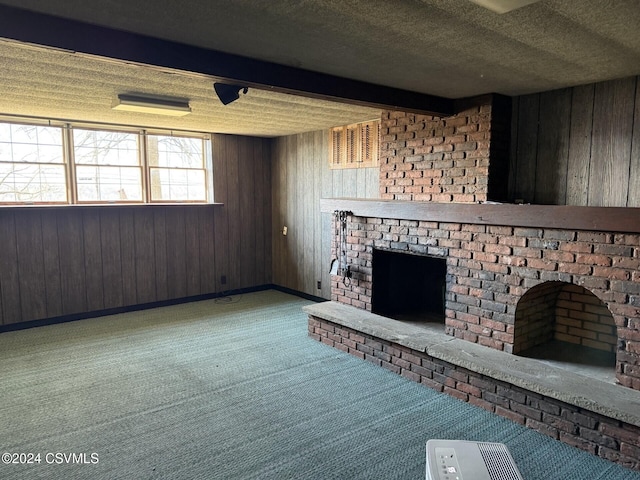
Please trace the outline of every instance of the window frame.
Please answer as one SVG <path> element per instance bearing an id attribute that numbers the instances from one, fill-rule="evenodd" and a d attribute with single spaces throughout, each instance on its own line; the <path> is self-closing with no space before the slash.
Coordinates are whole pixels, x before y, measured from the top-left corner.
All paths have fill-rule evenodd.
<path id="1" fill-rule="evenodd" d="M 69 159 L 70 167 L 73 172 L 74 181 L 71 186 L 74 196 L 75 204 L 84 205 L 109 204 L 144 204 L 146 196 L 144 179 L 145 171 L 144 157 L 141 147 L 141 130 L 114 128 L 101 128 L 85 126 L 69 125 L 69 146 L 70 154 Z M 78 181 L 78 167 L 91 166 L 93 164 L 82 163 L 78 163 L 76 156 L 75 130 L 79 130 L 103 132 L 110 132 L 132 134 L 136 135 L 137 141 L 137 165 L 127 166 L 130 168 L 137 168 L 140 172 L 140 185 L 141 191 L 140 200 L 81 200 L 79 197 L 79 186 L 81 185 Z M 105 166 L 112 166 L 108 165 L 95 164 L 96 167 Z"/>
<path id="2" fill-rule="evenodd" d="M 0 115 L 0 123 L 33 126 L 60 127 L 62 138 L 61 155 L 63 160 L 62 164 L 55 163 L 51 165 L 63 165 L 65 174 L 66 192 L 66 201 L 0 201 L 0 207 L 42 206 L 103 205 L 160 205 L 164 204 L 199 205 L 214 204 L 212 181 L 213 176 L 212 141 L 212 135 L 204 132 L 156 128 L 148 128 L 137 126 L 109 124 L 86 122 Z M 90 164 L 76 164 L 73 130 L 92 130 L 106 132 L 119 132 L 137 135 L 138 164 L 141 174 L 140 178 L 142 195 L 140 200 L 135 199 L 115 200 L 79 200 L 78 187 L 77 167 Z M 205 200 L 152 200 L 150 172 L 152 168 L 148 153 L 148 135 L 194 138 L 202 140 L 202 165 Z M 36 165 L 42 162 L 28 162 Z"/>
<path id="3" fill-rule="evenodd" d="M 6 124 L 39 127 L 47 127 L 60 128 L 61 140 L 61 149 L 62 163 L 34 162 L 1 162 L 10 164 L 49 165 L 61 165 L 65 173 L 65 186 L 66 200 L 62 201 L 21 201 L 12 202 L 0 201 L 0 205 L 18 206 L 21 205 L 67 205 L 70 201 L 70 196 L 68 178 L 68 163 L 66 159 L 66 142 L 64 128 L 64 124 L 60 123 L 55 123 L 42 120 L 40 121 L 29 121 L 23 120 L 7 121 L 0 117 L 0 122 Z"/>
<path id="4" fill-rule="evenodd" d="M 172 131 L 170 135 L 166 132 L 150 130 L 144 130 L 144 137 L 145 158 L 147 161 L 145 172 L 147 177 L 146 181 L 147 185 L 147 195 L 148 203 L 155 204 L 160 204 L 177 203 L 181 204 L 186 203 L 199 204 L 212 203 L 208 200 L 213 198 L 211 192 L 210 184 L 212 177 L 212 168 L 210 168 L 207 156 L 211 154 L 212 150 L 211 145 L 211 139 L 200 135 L 174 134 Z M 149 145 L 149 136 L 170 136 L 184 138 L 195 138 L 201 140 L 202 148 L 202 168 L 195 169 L 193 168 L 176 168 L 176 170 L 202 170 L 204 174 L 204 186 L 205 200 L 196 201 L 194 200 L 153 200 L 152 190 L 151 169 L 171 169 L 171 167 L 152 166 L 149 161 L 150 157 L 148 153 Z"/>

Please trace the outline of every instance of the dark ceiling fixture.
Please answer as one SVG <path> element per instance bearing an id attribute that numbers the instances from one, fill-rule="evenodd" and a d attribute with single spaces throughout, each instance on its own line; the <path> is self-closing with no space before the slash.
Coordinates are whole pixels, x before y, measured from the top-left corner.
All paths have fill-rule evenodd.
<path id="1" fill-rule="evenodd" d="M 243 86 L 226 84 L 222 83 L 214 83 L 214 89 L 218 97 L 223 105 L 227 105 L 231 103 L 239 98 L 240 92 L 242 90 L 244 95 L 248 93 L 248 87 Z"/>

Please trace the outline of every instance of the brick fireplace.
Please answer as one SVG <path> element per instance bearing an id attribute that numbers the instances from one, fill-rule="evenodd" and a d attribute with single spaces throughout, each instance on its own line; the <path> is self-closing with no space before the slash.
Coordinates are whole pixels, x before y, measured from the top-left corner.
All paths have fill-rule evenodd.
<path id="1" fill-rule="evenodd" d="M 446 259 L 445 325 L 447 334 L 509 353 L 519 353 L 550 338 L 616 353 L 616 375 L 618 383 L 640 391 L 640 229 L 634 232 L 639 216 L 637 209 L 609 209 L 630 212 L 622 220 L 594 229 L 593 213 L 599 209 L 584 208 L 557 215 L 551 206 L 539 212 L 551 221 L 540 224 L 540 218 L 523 219 L 523 215 L 531 206 L 477 204 L 505 199 L 508 164 L 510 105 L 507 97 L 489 95 L 463 101 L 458 106 L 458 114 L 443 119 L 403 112 L 383 112 L 381 124 L 380 199 L 455 207 L 456 211 L 440 207 L 437 220 L 432 213 L 420 218 L 394 213 L 363 215 L 356 211 L 349 219 L 346 256 L 354 277 L 347 284 L 334 276 L 332 300 L 372 311 L 372 262 L 375 250 L 402 252 Z M 493 219 L 488 219 L 489 210 L 509 207 L 497 212 Z M 582 215 L 581 223 L 576 225 L 574 215 Z M 531 311 L 542 318 L 533 321 Z M 602 215 L 610 215 L 606 208 Z"/>
<path id="2" fill-rule="evenodd" d="M 347 231 L 347 257 L 353 277 L 346 282 L 340 277 L 334 277 L 332 300 L 372 311 L 373 250 L 408 252 L 447 260 L 445 331 L 452 336 L 510 353 L 519 353 L 550 338 L 617 353 L 616 376 L 620 384 L 640 391 L 640 235 L 540 228 L 532 228 L 351 216 Z"/>
<path id="3" fill-rule="evenodd" d="M 499 204 L 493 201 L 505 199 L 505 180 L 508 157 L 508 104 L 500 97 L 484 97 L 461 107 L 457 116 L 441 119 L 400 112 L 385 112 L 382 118 L 381 139 L 380 200 L 323 199 L 323 211 L 349 211 L 346 233 L 346 258 L 351 278 L 332 276 L 332 302 L 372 312 L 375 268 L 381 252 L 392 252 L 438 259 L 446 264 L 443 321 L 446 335 L 511 355 L 520 355 L 550 340 L 607 353 L 618 384 L 610 388 L 640 390 L 640 209 Z M 462 398 L 606 458 L 640 470 L 640 425 L 612 419 L 611 428 L 600 414 L 581 409 L 571 410 L 589 417 L 589 430 L 578 421 L 558 430 L 558 420 L 537 409 L 523 392 L 508 394 L 521 397 L 526 407 L 507 408 L 495 398 L 496 385 L 482 376 L 458 390 L 459 379 L 453 366 L 427 371 L 423 366 L 433 364 L 433 359 L 415 350 L 402 355 L 403 348 L 354 332 L 354 338 L 363 340 L 360 350 L 347 329 L 344 344 L 338 327 L 319 323 L 322 319 L 310 317 L 310 333 L 320 340 L 388 367 L 407 377 Z M 597 436 L 612 429 L 620 429 L 619 435 L 602 441 Z M 339 228 L 336 223 L 332 251 L 337 257 Z M 410 357 L 417 361 L 415 369 L 403 359 Z M 484 384 L 490 393 L 475 393 Z M 536 410 L 528 419 L 523 411 Z M 398 351 L 397 361 L 388 352 Z M 380 344 L 380 353 L 370 346 Z"/>

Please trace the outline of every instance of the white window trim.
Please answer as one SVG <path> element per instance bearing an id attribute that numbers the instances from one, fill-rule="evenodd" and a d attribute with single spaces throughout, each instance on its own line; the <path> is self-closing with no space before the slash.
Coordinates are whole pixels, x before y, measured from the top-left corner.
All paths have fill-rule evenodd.
<path id="1" fill-rule="evenodd" d="M 62 135 L 62 153 L 64 160 L 66 178 L 67 202 L 0 202 L 0 206 L 5 207 L 35 206 L 108 205 L 157 205 L 170 204 L 199 205 L 214 204 L 213 189 L 213 167 L 211 139 L 211 134 L 202 132 L 172 129 L 148 128 L 136 126 L 100 123 L 96 122 L 76 121 L 7 115 L 0 115 L 0 123 L 6 123 L 39 126 L 60 127 Z M 135 133 L 138 137 L 140 168 L 142 173 L 141 178 L 142 200 L 112 201 L 79 201 L 77 192 L 78 186 L 76 178 L 76 164 L 74 158 L 73 128 L 82 129 L 90 129 L 102 131 L 116 131 L 130 133 Z M 160 200 L 152 201 L 150 187 L 150 168 L 147 150 L 147 139 L 148 135 L 172 136 L 203 139 L 203 164 L 206 200 L 202 201 L 184 200 Z"/>

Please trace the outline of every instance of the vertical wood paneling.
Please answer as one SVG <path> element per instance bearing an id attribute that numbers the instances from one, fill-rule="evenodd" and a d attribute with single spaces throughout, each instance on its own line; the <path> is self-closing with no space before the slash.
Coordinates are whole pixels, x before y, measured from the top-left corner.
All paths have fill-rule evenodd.
<path id="1" fill-rule="evenodd" d="M 322 284 L 321 297 L 327 299 L 331 298 L 331 278 L 330 273 L 331 251 L 331 241 L 333 237 L 331 226 L 332 224 L 332 215 L 329 213 L 320 213 L 320 221 L 321 225 L 320 242 L 321 255 L 319 267 L 322 275 Z M 328 143 L 328 132 L 324 131 L 320 134 L 319 145 L 317 137 L 315 145 L 319 152 L 319 157 L 315 160 L 320 162 L 320 180 L 321 184 L 320 193 L 320 198 L 330 198 L 332 195 L 332 172 L 329 167 L 327 160 L 329 156 Z M 315 210 L 317 215 L 320 210 L 318 201 L 318 208 Z"/>
<path id="2" fill-rule="evenodd" d="M 322 157 L 323 152 L 322 145 L 322 131 L 316 131 L 311 134 L 314 136 L 310 139 L 312 156 L 311 165 L 313 173 L 313 185 L 311 214 L 313 221 L 313 233 L 312 237 L 313 253 L 313 280 L 321 282 L 321 288 L 317 289 L 317 283 L 313 286 L 313 290 L 317 296 L 322 296 L 322 289 L 324 286 L 324 279 L 322 273 L 322 218 L 320 214 L 320 202 L 322 187 Z"/>
<path id="3" fill-rule="evenodd" d="M 509 198 L 514 199 L 518 198 L 521 194 L 517 189 L 516 181 L 517 183 L 518 158 L 517 156 L 519 141 L 518 137 L 519 133 L 518 129 L 519 125 L 519 121 L 520 97 L 513 97 L 511 103 L 512 107 L 511 118 L 510 143 L 509 163 L 508 182 L 508 190 Z"/>
<path id="4" fill-rule="evenodd" d="M 246 139 L 238 144 L 238 172 L 241 172 L 242 180 L 238 189 L 239 220 L 240 248 L 241 253 L 239 259 L 240 268 L 239 287 L 244 288 L 248 287 L 256 277 L 255 254 L 248 255 L 246 252 L 256 252 L 256 246 L 255 232 L 256 226 L 255 222 L 256 216 L 255 200 L 256 192 L 254 187 L 255 179 L 254 145 L 257 139 Z"/>
<path id="5" fill-rule="evenodd" d="M 282 286 L 286 286 L 286 271 L 289 253 L 287 247 L 287 237 L 281 233 L 286 221 L 287 198 L 286 193 L 287 159 L 287 145 L 286 138 L 281 138 L 276 140 L 272 165 L 273 204 L 272 209 L 274 222 L 272 232 L 272 247 L 274 251 L 272 262 L 273 266 L 273 278 L 276 283 Z"/>
<path id="6" fill-rule="evenodd" d="M 177 206 L 167 209 L 165 214 L 166 252 L 167 278 L 169 279 L 167 283 L 167 294 L 169 299 L 181 298 L 187 296 L 186 250 L 185 233 L 185 217 L 183 208 Z"/>
<path id="7" fill-rule="evenodd" d="M 343 179 L 342 196 L 350 198 L 357 198 L 359 194 L 360 189 L 358 183 L 359 179 L 358 174 L 359 169 L 345 169 L 343 172 Z"/>
<path id="8" fill-rule="evenodd" d="M 378 198 L 380 194 L 380 173 L 379 168 L 368 168 L 364 169 L 365 173 L 366 188 L 363 194 L 363 198 Z"/>
<path id="9" fill-rule="evenodd" d="M 80 210 L 68 208 L 57 211 L 57 227 L 59 239 L 59 258 L 63 314 L 67 315 L 87 311 L 87 286 L 85 274 L 85 261 L 82 214 Z"/>
<path id="10" fill-rule="evenodd" d="M 566 191 L 569 138 L 571 93 L 571 89 L 562 89 L 545 93 L 540 95 L 539 117 L 546 120 L 539 125 L 537 142 L 536 183 L 534 198 L 537 204 L 564 204 L 566 200 Z"/>
<path id="11" fill-rule="evenodd" d="M 122 262 L 120 243 L 120 221 L 119 212 L 113 208 L 100 209 L 101 255 L 102 263 L 104 308 L 114 308 L 123 306 L 123 285 Z"/>
<path id="12" fill-rule="evenodd" d="M 343 186 L 344 171 L 342 169 L 338 170 L 332 170 L 332 186 L 333 184 L 332 195 L 334 197 L 345 197 Z"/>
<path id="13" fill-rule="evenodd" d="M 267 230 L 265 220 L 269 218 L 271 206 L 268 202 L 264 191 L 268 189 L 270 179 L 266 172 L 265 166 L 270 161 L 264 152 L 265 148 L 265 141 L 261 139 L 255 139 L 252 146 L 253 148 L 252 156 L 253 162 L 252 169 L 254 173 L 252 203 L 252 211 L 255 212 L 253 238 L 255 255 L 253 264 L 255 269 L 254 274 L 255 281 L 261 284 L 268 284 L 266 272 L 267 260 L 266 256 L 267 250 L 266 245 L 270 244 L 270 234 Z"/>
<path id="14" fill-rule="evenodd" d="M 293 147 L 289 153 L 293 168 L 289 168 L 289 172 L 293 175 L 288 180 L 289 189 L 291 187 L 294 201 L 289 203 L 291 208 L 290 215 L 290 222 L 293 226 L 293 234 L 290 240 L 291 253 L 288 271 L 290 288 L 304 288 L 305 282 L 303 278 L 306 252 L 304 246 L 304 207 L 303 203 L 305 200 L 303 192 L 304 182 L 303 157 L 302 152 L 304 149 L 304 141 L 301 135 L 292 136 L 293 141 Z"/>
<path id="15" fill-rule="evenodd" d="M 596 84 L 595 90 L 594 107 L 593 138 L 589 187 L 589 204 L 596 206 L 627 206 L 627 201 L 633 120 L 635 88 L 635 77 Z"/>
<path id="16" fill-rule="evenodd" d="M 293 210 L 292 205 L 296 200 L 292 189 L 294 184 L 292 179 L 294 178 L 292 172 L 295 171 L 295 165 L 292 159 L 292 152 L 295 152 L 295 144 L 290 137 L 285 137 L 284 142 L 284 156 L 283 161 L 286 166 L 281 186 L 284 199 L 282 211 L 282 226 L 288 226 L 287 235 L 282 234 L 281 239 L 283 246 L 285 264 L 283 270 L 284 277 L 282 278 L 284 287 L 292 288 L 292 282 L 289 280 L 294 273 L 291 268 L 291 259 L 294 254 L 293 250 L 295 247 L 295 241 L 291 224 L 292 222 L 292 214 Z"/>
<path id="17" fill-rule="evenodd" d="M 57 211 L 42 212 L 41 217 L 43 246 L 44 277 L 46 280 L 46 295 L 47 317 L 56 317 L 63 314 L 60 268 L 59 247 L 59 238 L 57 226 Z"/>
<path id="18" fill-rule="evenodd" d="M 200 288 L 199 294 L 207 294 L 216 292 L 215 239 L 215 233 L 214 212 L 214 208 L 200 208 L 197 210 L 198 216 L 199 256 Z"/>
<path id="19" fill-rule="evenodd" d="M 591 159 L 591 148 L 593 113 L 594 85 L 593 84 L 573 88 L 571 111 L 570 138 L 568 161 L 566 204 L 570 205 L 587 206 L 588 202 L 589 171 Z"/>
<path id="20" fill-rule="evenodd" d="M 184 234 L 185 242 L 185 255 L 186 259 L 185 263 L 186 277 L 186 296 L 192 296 L 199 295 L 201 291 L 201 283 L 200 260 L 201 256 L 200 247 L 199 213 L 197 208 L 187 208 L 183 209 L 182 214 L 185 220 L 185 230 Z"/>
<path id="21" fill-rule="evenodd" d="M 329 131 L 318 131 L 280 138 L 273 140 L 273 230 L 273 283 L 313 295 L 330 298 L 331 286 L 329 271 L 331 258 L 332 215 L 320 213 L 320 198 L 326 198 L 347 196 L 365 198 L 379 198 L 379 168 L 330 170 L 328 163 Z M 284 225 L 289 225 L 289 235 L 285 238 L 279 233 Z M 321 290 L 317 289 L 317 280 L 321 280 Z"/>
<path id="22" fill-rule="evenodd" d="M 288 228 L 288 232 L 285 238 L 285 243 L 287 251 L 287 257 L 285 287 L 296 289 L 297 266 L 299 265 L 297 255 L 297 227 L 295 224 L 295 213 L 297 205 L 297 190 L 296 185 L 299 180 L 297 176 L 297 167 L 296 162 L 298 145 L 296 136 L 286 137 L 287 148 L 286 163 L 287 161 L 285 191 L 283 192 L 287 197 L 285 216 L 285 224 Z"/>
<path id="23" fill-rule="evenodd" d="M 2 296 L 2 275 L 0 275 L 0 325 L 4 325 L 4 314 Z M 2 220 L 0 217 L 0 221 Z M 2 261 L 0 258 L 0 262 Z"/>
<path id="24" fill-rule="evenodd" d="M 515 192 L 516 198 L 522 198 L 526 202 L 534 202 L 536 179 L 537 144 L 538 132 L 539 102 L 539 94 L 525 96 L 520 98 L 520 108 L 517 119 L 518 125 L 518 145 L 517 149 L 518 167 L 516 175 L 516 179 Z"/>
<path id="25" fill-rule="evenodd" d="M 87 309 L 90 311 L 100 310 L 104 308 L 104 291 L 101 240 L 100 215 L 99 210 L 87 209 L 82 209 L 82 222 L 84 246 L 84 262 L 86 287 Z"/>
<path id="26" fill-rule="evenodd" d="M 271 185 L 272 179 L 272 162 L 271 149 L 272 141 L 265 139 L 262 143 L 263 147 L 262 151 L 263 167 L 264 176 L 262 182 L 263 188 L 264 208 L 263 208 L 265 239 L 265 253 L 264 257 L 265 273 L 264 283 L 269 284 L 273 283 L 272 276 L 273 251 L 272 246 L 272 231 L 273 227 L 272 218 L 272 202 L 273 202 Z"/>
<path id="27" fill-rule="evenodd" d="M 221 271 L 231 279 L 224 290 L 262 285 L 271 280 L 271 237 L 271 213 L 270 140 L 256 138 L 224 136 L 217 144 L 215 167 L 216 192 L 229 202 L 226 206 L 187 205 L 93 206 L 14 208 L 0 208 L 0 325 L 156 302 L 218 292 L 216 277 Z M 225 265 L 219 269 L 217 258 Z"/>
<path id="28" fill-rule="evenodd" d="M 636 77 L 636 87 L 634 101 L 635 106 L 631 156 L 629 191 L 627 206 L 633 206 L 637 207 L 640 206 L 640 77 Z"/>
<path id="29" fill-rule="evenodd" d="M 46 317 L 46 294 L 43 250 L 42 229 L 40 212 L 36 210 L 29 210 L 15 217 L 16 238 L 21 311 L 22 319 L 40 319 Z"/>
<path id="30" fill-rule="evenodd" d="M 157 300 L 161 297 L 156 292 L 157 285 L 156 252 L 155 215 L 156 207 L 139 207 L 134 210 L 135 259 L 135 275 L 137 302 L 141 304 L 149 303 Z M 161 267 L 159 270 L 161 274 L 167 270 Z"/>
<path id="31" fill-rule="evenodd" d="M 118 213 L 119 215 L 119 232 L 120 242 L 121 264 L 122 291 L 123 295 L 122 300 L 124 306 L 136 305 L 137 301 L 136 270 L 135 238 L 134 221 L 134 211 L 130 208 L 121 208 Z"/>
<path id="32" fill-rule="evenodd" d="M 314 194 L 314 183 L 318 182 L 314 174 L 314 154 L 313 150 L 314 146 L 314 141 L 313 132 L 300 135 L 305 138 L 302 141 L 301 151 L 298 157 L 298 163 L 303 180 L 299 194 L 301 200 L 298 212 L 299 221 L 302 225 L 301 240 L 301 259 L 302 263 L 301 282 L 305 292 L 316 292 L 315 262 L 314 247 L 315 249 L 314 232 L 314 207 L 315 203 Z"/>
<path id="33" fill-rule="evenodd" d="M 229 289 L 228 284 L 221 284 L 221 277 L 229 275 L 229 240 L 227 227 L 228 223 L 227 180 L 227 136 L 221 135 L 215 135 L 212 139 L 214 182 L 214 198 L 216 202 L 224 203 L 223 207 L 214 210 L 214 222 L 215 226 L 214 237 L 215 258 L 216 274 L 215 278 L 217 291 L 225 291 Z"/>
<path id="34" fill-rule="evenodd" d="M 169 298 L 168 285 L 167 243 L 165 209 L 158 208 L 154 208 L 153 215 L 153 228 L 154 234 L 153 239 L 155 259 L 155 281 L 156 301 L 161 301 Z M 170 253 L 173 257 L 173 252 Z"/>
<path id="35" fill-rule="evenodd" d="M 535 203 L 546 203 L 593 206 L 640 207 L 640 179 L 638 132 L 640 117 L 637 98 L 639 76 L 560 90 L 518 97 L 513 100 L 511 167 L 509 191 L 512 197 Z"/>
<path id="36" fill-rule="evenodd" d="M 3 248 L 0 248 L 0 286 L 2 298 L 2 316 L 3 324 L 10 324 L 22 321 L 18 267 L 18 258 L 16 240 L 15 220 L 13 212 L 9 210 L 0 211 L 0 244 Z"/>
<path id="37" fill-rule="evenodd" d="M 228 215 L 227 219 L 229 267 L 227 279 L 227 284 L 229 289 L 235 289 L 240 288 L 241 282 L 241 267 L 240 258 L 242 254 L 240 242 L 241 240 L 241 231 L 240 227 L 241 223 L 239 200 L 239 190 L 241 186 L 239 177 L 240 173 L 238 164 L 239 158 L 239 139 L 232 136 L 228 136 L 226 150 L 227 182 L 227 199 L 225 203 L 225 208 Z"/>
<path id="38" fill-rule="evenodd" d="M 366 174 L 367 168 L 359 168 L 354 171 L 356 175 L 355 184 L 355 196 L 359 198 L 366 198 L 367 186 L 367 178 Z"/>
<path id="39" fill-rule="evenodd" d="M 271 260 L 270 251 L 271 239 L 264 240 L 264 235 L 270 235 L 272 220 L 271 202 L 258 202 L 262 192 L 268 192 L 269 198 L 272 192 L 270 170 L 268 166 L 271 151 L 268 140 L 227 135 L 215 135 L 213 139 L 214 161 L 214 201 L 224 203 L 224 207 L 215 209 L 215 248 L 216 282 L 222 291 L 261 285 L 259 271 L 266 272 L 264 278 L 271 279 Z M 262 246 L 269 246 L 269 255 L 260 255 L 261 248 L 257 236 L 259 230 L 263 231 Z M 221 285 L 218 278 L 222 275 L 227 276 L 227 285 Z M 262 213 L 265 217 L 262 227 L 255 220 Z M 258 166 L 258 161 L 267 166 L 263 165 Z"/>

